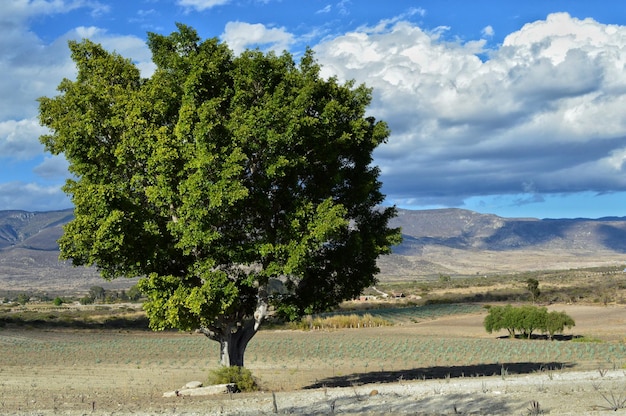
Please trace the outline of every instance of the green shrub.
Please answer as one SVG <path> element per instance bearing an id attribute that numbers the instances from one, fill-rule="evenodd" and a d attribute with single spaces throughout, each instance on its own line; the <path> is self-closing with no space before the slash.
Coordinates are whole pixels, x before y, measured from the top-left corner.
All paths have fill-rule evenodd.
<path id="1" fill-rule="evenodd" d="M 64 302 L 62 298 L 58 297 L 56 297 L 53 302 L 54 305 L 57 306 L 61 306 Z"/>
<path id="2" fill-rule="evenodd" d="M 19 293 L 17 297 L 17 301 L 20 305 L 24 305 L 29 302 L 31 297 L 27 294 L 25 293 Z"/>
<path id="3" fill-rule="evenodd" d="M 566 327 L 571 329 L 575 324 L 574 320 L 564 312 L 548 312 L 546 308 L 527 305 L 519 307 L 508 306 L 496 306 L 490 307 L 487 315 L 484 320 L 484 328 L 490 333 L 505 329 L 509 332 L 510 337 L 515 337 L 516 332 L 520 332 L 524 336 L 530 339 L 534 330 L 540 330 L 544 333 L 548 334 L 548 338 L 552 339 L 556 333 L 562 333 Z"/>
<path id="4" fill-rule="evenodd" d="M 94 299 L 89 296 L 84 296 L 86 297 L 82 297 L 79 301 L 81 305 L 89 305 L 94 303 Z"/>
<path id="5" fill-rule="evenodd" d="M 593 337 L 585 336 L 581 336 L 583 337 L 576 337 L 572 339 L 572 342 L 583 343 L 602 343 L 603 341 L 597 338 Z"/>
<path id="6" fill-rule="evenodd" d="M 234 383 L 237 391 L 244 392 L 258 391 L 258 385 L 256 380 L 250 371 L 244 367 L 231 366 L 229 367 L 224 366 L 210 371 L 209 378 L 209 385 Z"/>
<path id="7" fill-rule="evenodd" d="M 126 295 L 129 300 L 135 302 L 137 301 L 141 298 L 142 294 L 140 290 L 137 285 L 133 285 L 128 291 Z"/>
<path id="8" fill-rule="evenodd" d="M 529 278 L 526 280 L 527 286 L 527 288 L 531 295 L 531 299 L 534 303 L 537 300 L 541 293 L 538 280 L 533 278 Z"/>

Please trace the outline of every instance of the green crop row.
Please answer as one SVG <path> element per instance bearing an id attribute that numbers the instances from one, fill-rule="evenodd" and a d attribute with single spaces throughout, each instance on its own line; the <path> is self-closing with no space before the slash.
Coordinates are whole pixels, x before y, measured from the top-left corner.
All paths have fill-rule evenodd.
<path id="1" fill-rule="evenodd" d="M 421 368 L 435 366 L 450 366 L 517 363 L 561 363 L 568 366 L 615 367 L 622 368 L 626 360 L 626 346 L 622 343 L 592 343 L 552 342 L 528 340 L 450 338 L 415 336 L 392 327 L 374 331 L 348 330 L 326 332 L 278 331 L 261 331 L 250 343 L 246 353 L 246 365 L 282 368 L 333 368 L 341 366 L 348 369 L 357 368 Z M 167 367 L 189 367 L 203 368 L 216 366 L 219 360 L 217 344 L 198 334 L 131 332 L 69 332 L 62 334 L 23 331 L 21 336 L 11 336 L 0 330 L 0 346 L 4 352 L 0 356 L 0 367 L 11 365 L 25 365 L 31 367 L 50 365 L 79 365 L 86 363 L 97 365 L 121 365 Z"/>

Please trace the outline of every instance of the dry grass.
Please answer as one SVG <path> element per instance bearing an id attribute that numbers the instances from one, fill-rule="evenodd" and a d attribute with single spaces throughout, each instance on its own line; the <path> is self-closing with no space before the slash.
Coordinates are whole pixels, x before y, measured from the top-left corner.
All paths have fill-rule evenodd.
<path id="1" fill-rule="evenodd" d="M 309 387 L 353 386 L 371 382 L 384 383 L 412 380 L 440 379 L 439 384 L 461 377 L 501 376 L 504 367 L 507 375 L 552 372 L 574 369 L 623 368 L 626 355 L 626 347 L 622 339 L 616 339 L 611 335 L 626 333 L 626 308 L 576 305 L 557 305 L 556 310 L 565 309 L 577 321 L 576 333 L 601 342 L 563 342 L 504 340 L 485 333 L 482 325 L 483 311 L 457 315 L 444 315 L 414 323 L 404 321 L 394 326 L 323 331 L 263 330 L 251 341 L 246 356 L 246 365 L 260 381 L 262 388 L 273 391 L 288 391 Z M 160 398 L 162 392 L 175 389 L 192 380 L 206 381 L 209 370 L 218 367 L 218 346 L 202 336 L 175 332 L 156 333 L 135 330 L 49 329 L 8 326 L 0 330 L 0 394 L 0 413 L 29 412 L 44 409 L 90 413 L 92 408 L 108 412 L 133 413 L 140 410 L 174 414 L 184 403 Z M 199 399 L 189 399 L 183 406 L 201 406 Z"/>
<path id="2" fill-rule="evenodd" d="M 504 297 L 505 301 L 526 300 L 525 282 L 528 273 L 494 278 L 453 279 L 449 282 L 434 280 L 427 284 L 410 282 L 380 284 L 379 289 L 421 293 L 422 298 L 360 303 L 361 311 L 347 313 L 356 317 L 338 317 L 332 326 L 353 328 L 312 331 L 264 329 L 251 341 L 246 354 L 246 365 L 260 381 L 262 388 L 273 391 L 288 391 L 310 387 L 352 386 L 367 383 L 389 383 L 401 380 L 439 379 L 443 381 L 460 377 L 477 377 L 507 374 L 542 374 L 546 371 L 614 369 L 621 370 L 626 364 L 626 307 L 614 304 L 623 297 L 624 275 L 613 270 L 592 269 L 583 271 L 551 272 L 529 275 L 539 280 L 544 303 L 552 297 L 569 297 L 576 291 L 574 303 L 549 306 L 553 310 L 563 310 L 575 319 L 577 325 L 569 335 L 586 337 L 576 340 L 593 342 L 561 342 L 506 340 L 487 334 L 481 324 L 486 313 L 479 303 L 448 305 L 441 302 L 476 300 L 478 294 L 487 302 Z M 93 409 L 111 412 L 133 413 L 150 409 L 156 413 L 176 413 L 182 404 L 160 398 L 164 391 L 173 390 L 192 380 L 206 380 L 209 370 L 218 367 L 218 346 L 202 336 L 175 332 L 155 333 L 120 324 L 116 319 L 125 314 L 123 323 L 143 316 L 135 310 L 97 307 L 59 310 L 39 306 L 11 312 L 13 321 L 7 319 L 8 306 L 0 317 L 0 413 L 35 412 L 43 408 L 60 413 L 72 411 L 90 413 Z M 393 322 L 394 326 L 361 326 L 363 320 L 374 323 L 378 319 Z M 613 298 L 609 303 L 600 295 L 609 291 Z"/>

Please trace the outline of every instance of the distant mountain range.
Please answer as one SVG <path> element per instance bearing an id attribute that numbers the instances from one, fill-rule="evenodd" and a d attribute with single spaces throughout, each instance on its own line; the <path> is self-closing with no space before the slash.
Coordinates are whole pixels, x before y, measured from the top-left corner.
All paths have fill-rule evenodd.
<path id="1" fill-rule="evenodd" d="M 613 217 L 597 219 L 558 219 L 506 218 L 459 209 L 413 210 L 400 209 L 390 225 L 402 228 L 403 243 L 393 249 L 393 255 L 380 258 L 381 278 L 420 278 L 444 273 L 456 275 L 518 271 L 543 268 L 569 268 L 621 263 L 626 262 L 626 217 Z M 57 242 L 63 231 L 62 226 L 73 218 L 72 209 L 47 212 L 0 211 L 0 290 L 40 290 L 68 289 L 83 290 L 95 284 L 104 283 L 92 268 L 75 268 L 66 262 L 58 262 L 59 249 Z M 118 283 L 129 285 L 122 280 Z"/>
<path id="2" fill-rule="evenodd" d="M 0 250 L 9 251 L 20 248 L 33 250 L 54 251 L 58 251 L 58 245 L 56 241 L 62 234 L 62 226 L 68 222 L 73 218 L 73 209 L 69 210 L 42 212 L 10 211 L 0 211 Z"/>
<path id="3" fill-rule="evenodd" d="M 530 249 L 555 250 L 610 250 L 626 254 L 626 217 L 609 217 L 597 219 L 547 219 L 525 218 L 505 218 L 490 214 L 483 214 L 461 209 L 436 209 L 418 211 L 400 210 L 391 225 L 401 227 L 405 242 L 394 251 L 398 254 L 413 255 L 420 253 L 420 247 L 433 245 L 466 250 L 487 250 L 500 251 Z"/>

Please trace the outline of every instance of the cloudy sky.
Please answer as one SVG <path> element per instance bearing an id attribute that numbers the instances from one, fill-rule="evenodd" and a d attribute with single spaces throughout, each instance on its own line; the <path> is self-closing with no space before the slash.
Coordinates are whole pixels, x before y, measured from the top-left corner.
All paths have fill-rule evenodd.
<path id="1" fill-rule="evenodd" d="M 135 61 L 146 77 L 153 69 L 145 42 L 147 32 L 170 34 L 178 21 L 194 27 L 203 38 L 218 37 L 238 53 L 247 48 L 281 51 L 287 49 L 298 58 L 307 45 L 313 48 L 325 74 L 344 80 L 354 79 L 374 88 L 374 99 L 368 113 L 389 123 L 392 133 L 389 141 L 375 152 L 375 164 L 380 165 L 387 203 L 410 209 L 457 207 L 504 216 L 546 218 L 626 216 L 626 3 L 579 0 L 535 0 L 506 2 L 494 0 L 396 0 L 137 0 L 3 0 L 0 26 L 0 209 L 48 210 L 72 207 L 60 188 L 68 175 L 65 158 L 46 154 L 37 137 L 46 131 L 37 123 L 37 97 L 54 95 L 61 79 L 75 76 L 66 41 L 88 38 Z"/>

